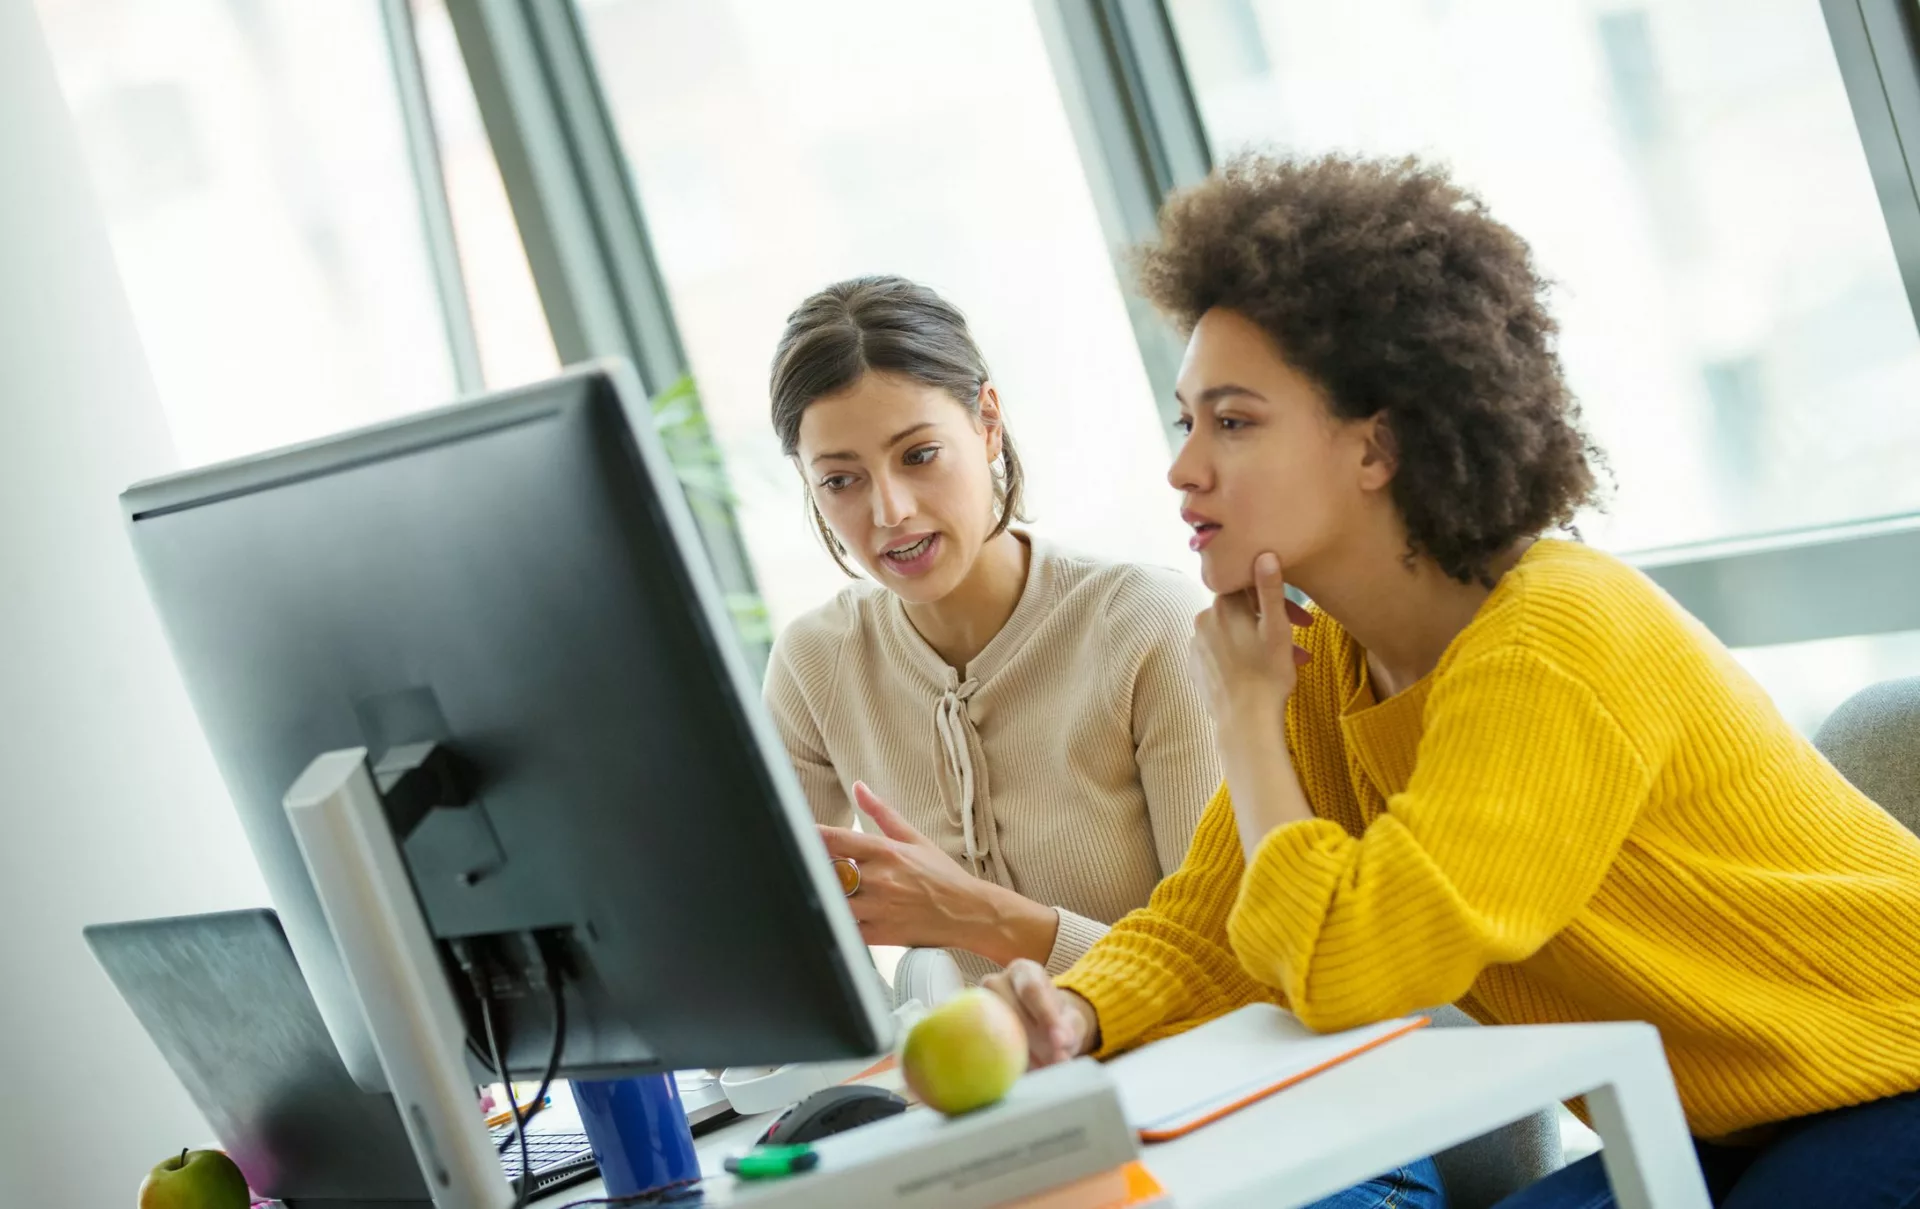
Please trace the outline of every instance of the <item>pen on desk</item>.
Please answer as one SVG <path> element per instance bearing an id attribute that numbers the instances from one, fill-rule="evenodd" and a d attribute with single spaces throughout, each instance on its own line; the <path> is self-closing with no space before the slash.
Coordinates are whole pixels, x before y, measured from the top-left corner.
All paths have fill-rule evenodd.
<path id="1" fill-rule="evenodd" d="M 504 1109 L 485 1118 L 484 1124 L 489 1129 L 508 1124 L 512 1119 L 512 1110 Z M 547 1096 L 536 1103 L 532 1102 L 518 1106 L 523 1120 L 529 1117 L 537 1108 L 543 1109 L 551 1106 L 551 1097 Z"/>

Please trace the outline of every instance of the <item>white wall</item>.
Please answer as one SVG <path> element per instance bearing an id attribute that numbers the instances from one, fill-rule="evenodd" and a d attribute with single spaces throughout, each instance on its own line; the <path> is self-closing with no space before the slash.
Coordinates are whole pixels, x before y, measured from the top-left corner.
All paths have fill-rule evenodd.
<path id="1" fill-rule="evenodd" d="M 87 922 L 264 904 L 265 891 L 179 683 L 122 533 L 115 496 L 129 482 L 171 469 L 175 456 L 30 0 L 0 0 L 0 1074 L 9 1103 L 0 1126 L 0 1202 L 23 1206 L 130 1206 L 145 1170 L 173 1150 L 210 1141 L 206 1126 L 91 958 L 79 934 Z"/>

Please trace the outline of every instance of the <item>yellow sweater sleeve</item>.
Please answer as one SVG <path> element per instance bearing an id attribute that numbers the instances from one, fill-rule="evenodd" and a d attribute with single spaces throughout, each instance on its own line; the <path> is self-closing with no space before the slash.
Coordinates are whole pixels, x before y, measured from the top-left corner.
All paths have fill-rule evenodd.
<path id="1" fill-rule="evenodd" d="M 1651 774 L 1624 731 L 1587 686 L 1529 648 L 1508 645 L 1452 669 L 1426 703 L 1426 725 L 1408 785 L 1358 839 L 1321 818 L 1276 828 L 1260 843 L 1229 920 L 1232 949 L 1251 977 L 1284 993 L 1293 1011 L 1312 1027 L 1329 1032 L 1448 1003 L 1465 993 L 1486 965 L 1524 960 L 1567 924 L 1598 889 L 1651 789 Z"/>
<path id="2" fill-rule="evenodd" d="M 1204 810 L 1183 865 L 1157 886 L 1146 906 L 1125 916 L 1056 983 L 1081 995 L 1095 1007 L 1102 1041 L 1095 1056 L 1102 1058 L 1181 1031 L 1245 1005 L 1274 997 L 1249 978 L 1228 945 L 1226 923 L 1244 865 L 1230 800 L 1223 786 Z"/>

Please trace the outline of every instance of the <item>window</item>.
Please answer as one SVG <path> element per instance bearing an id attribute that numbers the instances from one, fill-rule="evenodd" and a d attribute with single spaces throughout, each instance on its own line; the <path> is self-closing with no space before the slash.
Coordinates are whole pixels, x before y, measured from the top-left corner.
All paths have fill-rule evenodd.
<path id="1" fill-rule="evenodd" d="M 182 463 L 202 463 L 316 436 L 445 401 L 455 394 L 446 331 L 422 232 L 420 207 L 379 9 L 373 4 L 315 4 L 297 0 L 39 0 L 40 12 L 107 221 L 121 273 Z"/>
<path id="2" fill-rule="evenodd" d="M 1176 505 L 1164 481 L 1169 453 L 1030 0 L 923 5 L 874 0 L 585 0 L 580 8 L 638 189 L 684 342 L 739 502 L 737 517 L 776 624 L 822 601 L 846 581 L 810 534 L 799 477 L 780 454 L 768 417 L 767 371 L 785 316 L 812 290 L 863 273 L 899 273 L 935 287 L 968 312 L 1027 462 L 1036 530 L 1087 552 L 1189 566 Z"/>
<path id="3" fill-rule="evenodd" d="M 470 313 L 487 388 L 496 390 L 532 382 L 558 371 L 559 361 L 515 221 L 444 0 L 413 0 L 415 35 L 434 120 L 441 168 Z"/>
<path id="4" fill-rule="evenodd" d="M 1300 0 L 1172 0 L 1169 6 L 1216 157 L 1251 144 L 1301 152 L 1418 153 L 1443 160 L 1530 242 L 1552 280 L 1567 372 L 1619 480 L 1609 514 L 1583 526 L 1601 544 L 1628 550 L 1864 518 L 1920 508 L 1920 345 L 1820 9 L 1812 0 L 1655 0 L 1597 5 L 1531 0 L 1404 0 L 1355 7 Z"/>

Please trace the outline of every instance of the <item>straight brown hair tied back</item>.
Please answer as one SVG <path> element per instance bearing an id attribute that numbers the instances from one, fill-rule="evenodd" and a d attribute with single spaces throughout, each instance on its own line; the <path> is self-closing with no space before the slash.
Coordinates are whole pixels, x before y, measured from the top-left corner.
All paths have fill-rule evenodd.
<path id="1" fill-rule="evenodd" d="M 790 315 L 773 357 L 770 391 L 772 424 L 786 456 L 797 457 L 801 418 L 811 403 L 849 388 L 870 372 L 893 374 L 945 391 L 979 423 L 981 389 L 990 379 L 988 368 L 960 310 L 926 287 L 897 276 L 868 276 L 835 283 L 809 297 Z M 990 536 L 996 537 L 1022 515 L 1024 474 L 1013 439 L 1002 421 L 1002 457 L 994 469 L 997 520 Z M 846 560 L 846 552 L 814 504 L 810 488 L 806 504 L 821 538 L 838 565 L 851 576 L 856 574 Z"/>

